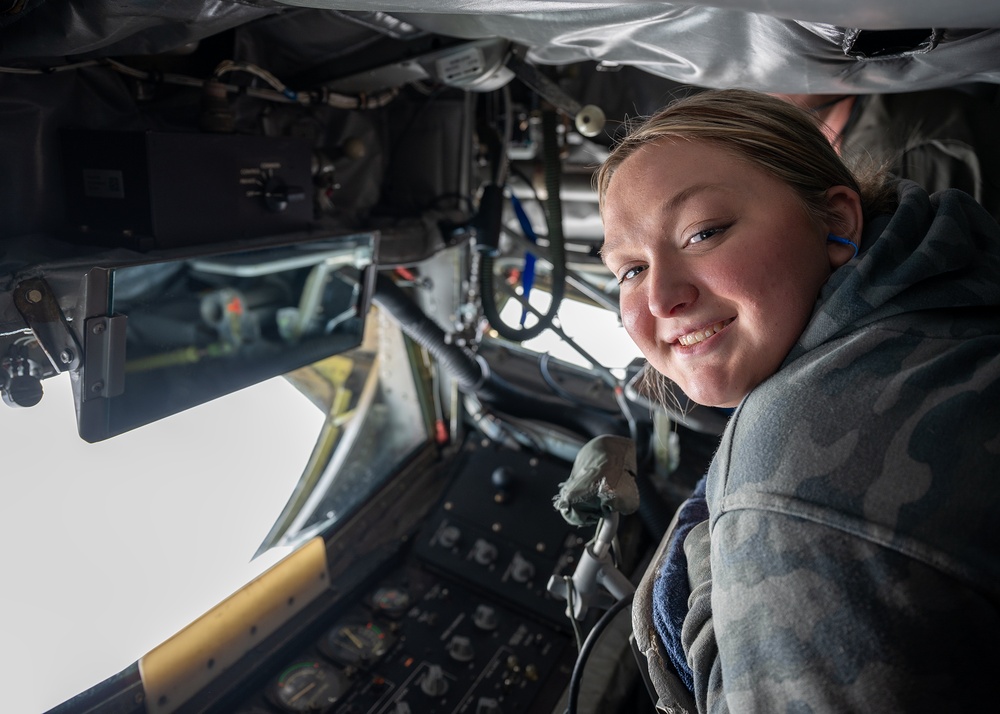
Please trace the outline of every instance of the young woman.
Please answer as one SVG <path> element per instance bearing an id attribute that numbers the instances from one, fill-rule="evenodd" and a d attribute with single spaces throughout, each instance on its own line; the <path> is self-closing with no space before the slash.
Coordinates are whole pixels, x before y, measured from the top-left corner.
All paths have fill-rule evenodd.
<path id="1" fill-rule="evenodd" d="M 1000 292 L 1000 227 L 968 194 L 950 190 L 930 196 L 915 184 L 851 174 L 808 114 L 776 98 L 740 90 L 706 91 L 675 103 L 641 125 L 616 147 L 597 175 L 606 233 L 602 259 L 619 280 L 623 323 L 667 391 L 675 386 L 698 404 L 735 408 L 700 493 L 679 512 L 637 594 L 632 619 L 663 710 L 671 711 L 848 712 L 979 711 L 1000 706 L 994 678 L 1000 664 Z"/>

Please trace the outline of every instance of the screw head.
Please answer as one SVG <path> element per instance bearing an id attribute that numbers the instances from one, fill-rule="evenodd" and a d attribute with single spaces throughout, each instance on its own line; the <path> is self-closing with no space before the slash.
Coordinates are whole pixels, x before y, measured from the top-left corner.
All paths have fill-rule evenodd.
<path id="1" fill-rule="evenodd" d="M 72 362 L 74 355 L 73 351 L 69 349 L 65 349 L 59 353 L 59 357 L 60 361 L 64 364 L 68 364 Z"/>
<path id="2" fill-rule="evenodd" d="M 104 385 L 103 381 L 95 381 L 91 387 L 91 391 L 95 393 L 99 393 L 104 390 Z"/>
<path id="3" fill-rule="evenodd" d="M 39 303 L 43 299 L 43 295 L 41 291 L 37 288 L 33 288 L 26 291 L 25 295 L 25 299 L 30 303 L 34 304 Z"/>
<path id="4" fill-rule="evenodd" d="M 93 334 L 102 334 L 105 330 L 105 323 L 102 321 L 93 325 L 92 330 Z"/>

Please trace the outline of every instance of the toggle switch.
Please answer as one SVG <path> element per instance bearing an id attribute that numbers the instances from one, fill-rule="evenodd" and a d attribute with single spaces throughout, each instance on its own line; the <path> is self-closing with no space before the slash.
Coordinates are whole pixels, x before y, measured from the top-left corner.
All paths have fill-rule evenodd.
<path id="1" fill-rule="evenodd" d="M 491 631 L 496 629 L 498 625 L 498 618 L 496 610 L 491 605 L 481 604 L 477 606 L 473 616 L 473 623 L 478 629 L 486 631 Z"/>
<path id="2" fill-rule="evenodd" d="M 475 561 L 481 565 L 491 565 L 496 560 L 498 553 L 496 546 L 488 541 L 481 539 L 477 539 L 474 544 L 472 550 L 472 556 Z"/>
<path id="3" fill-rule="evenodd" d="M 474 657 L 474 651 L 471 640 L 467 637 L 457 635 L 452 637 L 447 647 L 448 655 L 454 660 L 460 662 L 470 662 Z"/>
<path id="4" fill-rule="evenodd" d="M 447 692 L 449 686 L 442 669 L 439 665 L 429 665 L 427 670 L 420 684 L 421 690 L 427 695 L 431 697 L 439 697 L 443 695 Z"/>
<path id="5" fill-rule="evenodd" d="M 514 556 L 510 568 L 511 576 L 516 582 L 525 583 L 532 579 L 535 573 L 535 566 L 518 552 Z"/>

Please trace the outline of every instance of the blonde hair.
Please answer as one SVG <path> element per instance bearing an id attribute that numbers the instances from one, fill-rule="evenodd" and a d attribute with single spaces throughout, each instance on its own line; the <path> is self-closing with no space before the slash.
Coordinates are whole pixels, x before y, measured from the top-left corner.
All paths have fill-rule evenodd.
<path id="1" fill-rule="evenodd" d="M 744 90 L 705 90 L 676 101 L 636 126 L 613 149 L 598 171 L 595 179 L 602 213 L 607 191 L 617 168 L 640 148 L 667 139 L 710 142 L 788 184 L 798 195 L 811 215 L 818 220 L 831 218 L 825 194 L 830 187 L 842 185 L 855 190 L 861 198 L 865 221 L 876 214 L 893 211 L 896 201 L 895 187 L 885 166 L 875 164 L 848 166 L 822 133 L 816 116 L 785 101 L 766 94 Z"/>

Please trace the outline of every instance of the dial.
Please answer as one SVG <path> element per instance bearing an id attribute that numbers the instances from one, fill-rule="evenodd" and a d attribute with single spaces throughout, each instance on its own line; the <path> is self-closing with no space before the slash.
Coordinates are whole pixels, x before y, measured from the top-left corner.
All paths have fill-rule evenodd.
<path id="1" fill-rule="evenodd" d="M 385 616 L 394 619 L 398 619 L 407 612 L 410 607 L 411 601 L 409 593 L 405 590 L 401 588 L 388 586 L 381 587 L 373 594 L 372 603 L 375 609 Z"/>
<path id="2" fill-rule="evenodd" d="M 396 639 L 389 629 L 373 621 L 353 620 L 348 619 L 341 622 L 327 632 L 319 646 L 323 653 L 332 659 L 346 665 L 361 666 L 371 665 L 385 655 Z"/>
<path id="3" fill-rule="evenodd" d="M 286 668 L 271 685 L 268 693 L 272 702 L 287 712 L 317 714 L 328 712 L 337 701 L 342 697 L 348 686 L 347 678 L 341 670 L 331 665 L 312 660 L 296 661 Z"/>

